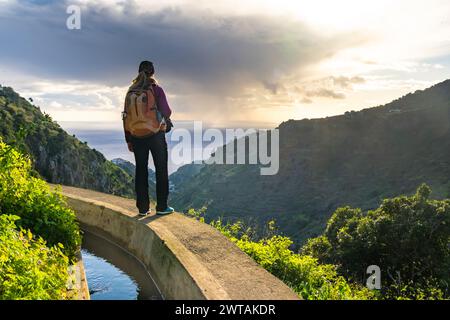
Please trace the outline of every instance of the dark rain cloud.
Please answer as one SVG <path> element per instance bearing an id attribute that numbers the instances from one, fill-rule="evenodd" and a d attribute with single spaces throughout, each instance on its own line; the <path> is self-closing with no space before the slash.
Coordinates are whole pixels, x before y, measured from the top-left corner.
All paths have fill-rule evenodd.
<path id="1" fill-rule="evenodd" d="M 279 86 L 278 81 L 284 76 L 301 70 L 333 55 L 341 49 L 361 43 L 361 37 L 348 34 L 331 38 L 318 35 L 299 22 L 289 21 L 274 17 L 248 16 L 221 16 L 205 11 L 191 11 L 185 7 L 170 7 L 154 12 L 143 11 L 134 1 L 121 1 L 119 11 L 98 3 L 82 9 L 82 30 L 67 30 L 66 25 L 66 9 L 70 1 L 20 1 L 0 11 L 0 38 L 2 42 L 0 53 L 0 63 L 24 72 L 50 79 L 90 81 L 108 85 L 126 86 L 135 74 L 138 62 L 147 58 L 155 62 L 157 71 L 179 94 L 203 91 L 214 95 L 237 94 L 247 86 L 259 84 L 275 94 Z"/>

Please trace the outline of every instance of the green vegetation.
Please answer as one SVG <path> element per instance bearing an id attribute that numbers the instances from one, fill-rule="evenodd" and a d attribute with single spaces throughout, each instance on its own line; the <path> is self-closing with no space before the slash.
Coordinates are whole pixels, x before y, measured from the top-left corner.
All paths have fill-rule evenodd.
<path id="1" fill-rule="evenodd" d="M 288 285 L 304 299 L 450 299 L 450 200 L 430 200 L 431 189 L 426 185 L 421 185 L 414 196 L 403 196 L 384 200 L 379 208 L 366 212 L 348 207 L 338 208 L 328 222 L 327 227 L 323 235 L 309 240 L 298 254 L 291 250 L 293 242 L 289 237 L 277 235 L 273 222 L 269 223 L 263 236 L 258 236 L 254 229 L 246 227 L 241 221 L 224 223 L 221 219 L 209 222 L 263 267 Z M 370 291 L 364 287 L 369 276 L 366 272 L 370 265 L 379 266 L 381 271 L 381 289 Z M 199 210 L 190 209 L 186 214 L 205 223 L 206 207 Z"/>
<path id="2" fill-rule="evenodd" d="M 61 194 L 57 192 L 51 192 L 49 187 L 46 182 L 36 177 L 32 176 L 31 161 L 22 155 L 13 148 L 4 143 L 0 140 L 0 214 L 15 214 L 21 218 L 17 223 L 19 227 L 26 229 L 30 229 L 33 233 L 45 239 L 50 246 L 56 245 L 60 243 L 64 246 L 63 252 L 73 260 L 81 242 L 78 225 L 75 220 L 75 213 L 67 207 Z"/>
<path id="3" fill-rule="evenodd" d="M 296 254 L 289 249 L 293 243 L 288 237 L 278 236 L 274 236 L 257 241 L 253 241 L 245 235 L 238 237 L 232 232 L 236 227 L 232 225 L 223 225 L 219 221 L 212 224 L 223 233 L 229 236 L 230 240 L 236 243 L 237 246 L 251 257 L 264 268 L 287 284 L 304 299 L 323 300 L 330 300 L 368 299 L 372 298 L 371 292 L 364 287 L 350 284 L 343 277 L 338 275 L 335 266 L 330 264 L 319 264 L 317 259 L 308 256 Z"/>
<path id="4" fill-rule="evenodd" d="M 171 202 L 177 209 L 185 211 L 191 208 L 208 207 L 207 220 L 217 219 L 222 216 L 224 220 L 237 219 L 247 224 L 256 221 L 263 225 L 273 217 L 277 218 L 277 224 L 282 232 L 292 238 L 296 244 L 302 245 L 310 238 L 322 234 L 331 215 L 337 208 L 348 206 L 369 210 L 377 208 L 381 200 L 403 194 L 412 196 L 419 184 L 426 182 L 433 190 L 433 199 L 449 198 L 450 191 L 450 79 L 428 89 L 409 94 L 386 105 L 338 116 L 321 119 L 290 120 L 279 125 L 280 145 L 279 173 L 273 176 L 260 176 L 259 165 L 208 165 L 201 167 L 191 164 L 179 169 L 179 173 L 170 176 L 173 181 L 177 180 Z"/>
<path id="5" fill-rule="evenodd" d="M 230 223 L 223 223 L 220 219 L 211 223 L 212 226 L 217 229 L 226 236 L 259 264 L 271 273 L 280 279 L 293 289 L 298 295 L 304 299 L 319 300 L 342 300 L 357 299 L 362 300 L 374 298 L 374 294 L 367 289 L 360 285 L 350 283 L 337 273 L 336 266 L 329 264 L 319 264 L 317 259 L 310 256 L 297 254 L 290 250 L 292 242 L 288 237 L 281 236 L 273 234 L 275 230 L 274 222 L 270 222 L 267 227 L 267 234 L 262 239 L 254 240 L 256 236 L 252 230 L 244 227 L 242 222 Z M 192 209 L 187 212 L 189 216 L 196 218 L 203 223 L 205 210 L 194 210 Z"/>
<path id="6" fill-rule="evenodd" d="M 12 147 L 4 143 L 0 137 L 0 299 L 63 299 L 70 298 L 66 289 L 69 263 L 73 262 L 81 243 L 80 231 L 73 211 L 67 208 L 65 201 L 59 192 L 51 192 L 46 182 L 33 176 L 30 159 L 24 156 Z"/>
<path id="7" fill-rule="evenodd" d="M 31 232 L 22 230 L 18 231 L 15 222 L 20 221 L 18 216 L 4 215 L 0 215 L 0 300 L 25 299 L 67 299 L 67 294 L 66 285 L 68 277 L 67 269 L 68 265 L 68 259 L 62 252 L 58 246 L 48 248 L 45 241 L 41 238 L 34 237 Z"/>
<path id="8" fill-rule="evenodd" d="M 134 178 L 136 168 L 134 164 L 126 160 L 120 158 L 116 158 L 116 159 L 111 160 L 112 163 L 123 170 L 132 177 L 133 177 L 133 186 L 135 182 Z M 152 169 L 148 168 L 148 179 L 149 191 L 150 197 L 157 194 L 156 193 L 156 180 L 155 173 Z"/>
<path id="9" fill-rule="evenodd" d="M 187 214 L 201 221 L 210 223 L 262 266 L 287 284 L 304 299 L 450 299 L 450 200 L 439 200 L 450 196 L 450 80 L 429 89 L 410 94 L 387 105 L 324 119 L 289 121 L 280 125 L 280 172 L 274 176 L 259 176 L 259 165 L 188 165 L 173 175 L 176 184 L 175 205 L 180 208 L 201 208 L 187 210 Z M 37 178 L 37 173 L 51 182 L 84 187 L 119 195 L 132 196 L 133 188 L 130 166 L 124 162 L 123 170 L 75 138 L 68 135 L 47 115 L 8 88 L 0 87 L 0 136 L 16 149 L 0 141 L 0 298 L 52 299 L 64 297 L 64 284 L 68 263 L 73 260 L 80 243 L 79 231 L 73 212 L 67 208 L 60 193 L 51 191 L 44 181 Z M 366 267 L 377 264 L 381 271 L 381 289 L 370 291 L 364 287 L 367 278 Z M 273 222 L 269 222 L 263 235 L 258 237 L 259 229 L 244 227 L 251 222 L 261 225 L 275 216 L 283 235 L 276 234 Z M 422 181 L 433 187 L 435 199 L 430 199 L 431 189 L 425 184 L 412 194 Z M 304 244 L 299 253 L 293 249 L 294 244 Z M 33 161 L 21 155 L 17 149 L 28 155 Z M 399 194 L 410 195 L 391 198 Z M 208 205 L 208 222 L 205 214 Z"/>
<path id="10" fill-rule="evenodd" d="M 381 272 L 382 286 L 381 290 L 383 298 L 392 299 L 398 298 L 407 299 L 433 299 L 450 298 L 450 200 L 436 201 L 429 198 L 432 189 L 423 184 L 412 197 L 403 196 L 384 200 L 379 208 L 366 212 L 348 207 L 338 209 L 331 218 L 323 235 L 317 238 L 309 240 L 303 249 L 303 253 L 311 255 L 323 263 L 331 263 L 337 265 L 339 273 L 356 282 L 361 282 L 367 277 L 365 267 L 372 265 L 380 266 Z"/>
<path id="11" fill-rule="evenodd" d="M 88 147 L 85 143 L 80 141 L 75 137 L 67 134 L 48 114 L 42 113 L 40 109 L 18 95 L 12 88 L 0 86 L 0 135 L 3 141 L 30 156 L 35 170 L 49 182 L 92 189 L 108 193 L 129 197 L 134 197 L 134 189 L 132 177 L 108 160 L 99 152 Z"/>

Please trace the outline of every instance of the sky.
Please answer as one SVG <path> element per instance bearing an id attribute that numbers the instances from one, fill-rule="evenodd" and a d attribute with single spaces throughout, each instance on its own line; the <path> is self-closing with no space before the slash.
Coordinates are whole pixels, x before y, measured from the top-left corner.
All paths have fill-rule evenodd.
<path id="1" fill-rule="evenodd" d="M 0 85 L 12 87 L 23 96 L 33 98 L 34 103 L 58 121 L 119 122 L 125 94 L 142 60 L 154 61 L 158 81 L 165 91 L 173 111 L 173 121 L 201 120 L 212 126 L 233 126 L 237 123 L 276 125 L 289 119 L 318 118 L 384 104 L 410 92 L 428 87 L 450 77 L 450 0 L 373 1 L 341 0 L 245 0 L 236 1 L 208 0 L 133 0 L 79 0 L 75 1 L 49 0 L 0 0 Z M 72 4 L 80 7 L 82 28 L 73 30 L 66 28 L 67 8 Z"/>

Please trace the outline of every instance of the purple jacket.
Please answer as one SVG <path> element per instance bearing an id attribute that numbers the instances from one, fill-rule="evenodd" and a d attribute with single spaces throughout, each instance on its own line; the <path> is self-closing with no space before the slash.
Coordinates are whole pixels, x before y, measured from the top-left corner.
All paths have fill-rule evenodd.
<path id="1" fill-rule="evenodd" d="M 172 113 L 171 109 L 168 103 L 164 90 L 159 85 L 155 84 L 154 83 L 153 87 L 155 95 L 157 107 L 160 112 L 165 119 L 169 119 Z M 131 133 L 124 128 L 125 139 L 127 143 L 130 142 Z"/>
<path id="2" fill-rule="evenodd" d="M 171 115 L 172 112 L 167 100 L 164 90 L 159 85 L 155 84 L 153 87 L 155 93 L 157 106 L 158 106 L 158 109 L 164 117 L 164 118 L 169 119 Z"/>

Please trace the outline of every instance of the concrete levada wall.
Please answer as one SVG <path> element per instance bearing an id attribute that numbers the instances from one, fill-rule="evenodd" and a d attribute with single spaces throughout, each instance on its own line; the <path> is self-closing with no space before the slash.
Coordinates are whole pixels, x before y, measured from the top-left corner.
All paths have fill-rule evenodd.
<path id="1" fill-rule="evenodd" d="M 298 299 L 297 295 L 283 283 L 258 265 L 218 231 L 208 225 L 176 213 L 163 217 L 152 215 L 142 218 L 138 217 L 133 209 L 135 201 L 88 190 L 62 186 L 62 190 L 67 199 L 68 205 L 75 211 L 77 218 L 82 225 L 116 243 L 131 253 L 144 264 L 161 291 L 165 299 L 182 299 L 195 300 L 214 299 L 227 300 L 231 299 L 270 300 Z"/>
<path id="2" fill-rule="evenodd" d="M 80 251 L 76 256 L 77 262 L 70 266 L 68 271 L 69 275 L 68 285 L 69 295 L 74 289 L 75 294 L 74 299 L 77 300 L 90 300 L 90 295 L 86 277 L 84 266 L 82 258 Z"/>

